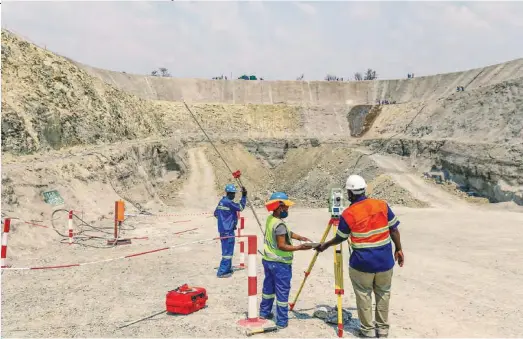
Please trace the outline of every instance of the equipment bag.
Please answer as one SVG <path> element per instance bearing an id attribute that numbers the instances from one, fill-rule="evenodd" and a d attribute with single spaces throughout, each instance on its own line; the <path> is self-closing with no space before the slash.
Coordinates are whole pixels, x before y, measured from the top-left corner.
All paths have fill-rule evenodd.
<path id="1" fill-rule="evenodd" d="M 204 307 L 208 298 L 205 288 L 199 287 L 190 287 L 186 284 L 185 284 L 173 290 L 169 291 L 166 296 L 166 308 L 167 312 L 186 315 L 194 312 Z"/>

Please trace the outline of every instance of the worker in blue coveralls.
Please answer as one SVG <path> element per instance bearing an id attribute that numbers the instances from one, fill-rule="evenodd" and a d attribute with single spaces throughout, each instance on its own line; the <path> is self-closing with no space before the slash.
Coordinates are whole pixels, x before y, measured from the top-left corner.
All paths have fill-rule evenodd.
<path id="1" fill-rule="evenodd" d="M 290 226 L 283 221 L 288 215 L 288 208 L 294 204 L 284 192 L 274 192 L 266 204 L 267 210 L 273 213 L 267 217 L 264 240 L 264 252 L 262 261 L 265 276 L 263 284 L 262 295 L 262 301 L 260 307 L 260 317 L 264 319 L 272 319 L 274 315 L 271 313 L 274 301 L 276 297 L 276 324 L 278 328 L 284 328 L 288 326 L 288 299 L 291 286 L 292 270 L 293 252 L 300 250 L 310 250 L 312 247 L 303 244 L 296 246 L 292 246 L 292 239 L 311 242 L 309 239 L 291 231 Z"/>
<path id="2" fill-rule="evenodd" d="M 227 184 L 225 188 L 226 195 L 220 200 L 214 212 L 214 216 L 217 218 L 218 226 L 218 230 L 220 237 L 235 236 L 234 232 L 237 228 L 238 218 L 237 213 L 243 210 L 246 206 L 247 194 L 245 187 L 242 187 L 242 195 L 239 204 L 234 202 L 235 195 L 237 191 L 234 184 Z M 235 239 L 236 238 L 232 237 L 231 238 L 221 239 L 222 257 L 218 270 L 217 275 L 220 278 L 230 277 L 233 273 L 232 268 L 232 260 L 234 251 Z"/>

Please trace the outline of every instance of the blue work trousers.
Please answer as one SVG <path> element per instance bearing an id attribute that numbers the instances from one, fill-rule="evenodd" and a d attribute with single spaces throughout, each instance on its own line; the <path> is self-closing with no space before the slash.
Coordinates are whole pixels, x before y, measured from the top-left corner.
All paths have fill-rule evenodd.
<path id="1" fill-rule="evenodd" d="M 221 239 L 221 249 L 222 255 L 220 265 L 218 269 L 217 275 L 218 277 L 227 274 L 232 273 L 232 260 L 234 252 L 235 241 L 235 237 L 231 237 L 233 238 Z M 230 231 L 220 233 L 220 237 L 234 236 L 234 229 Z"/>
<path id="2" fill-rule="evenodd" d="M 265 275 L 262 292 L 262 301 L 260 307 L 260 316 L 267 317 L 272 311 L 274 301 L 276 297 L 276 325 L 284 327 L 288 326 L 288 300 L 290 292 L 292 273 L 292 266 L 284 263 L 262 260 Z"/>

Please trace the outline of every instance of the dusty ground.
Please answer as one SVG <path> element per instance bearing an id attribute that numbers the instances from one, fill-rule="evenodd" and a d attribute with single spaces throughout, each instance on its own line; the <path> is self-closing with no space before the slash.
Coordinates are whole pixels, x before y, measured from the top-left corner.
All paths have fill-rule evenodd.
<path id="1" fill-rule="evenodd" d="M 242 329 L 236 326 L 236 321 L 244 316 L 247 308 L 247 271 L 238 271 L 229 279 L 216 279 L 214 269 L 219 263 L 219 243 L 214 242 L 206 244 L 195 244 L 134 258 L 87 266 L 53 270 L 19 271 L 4 271 L 2 278 L 2 337 L 243 337 Z M 483 212 L 478 208 L 469 207 L 418 209 L 394 207 L 401 221 L 402 238 L 407 261 L 403 268 L 396 267 L 391 305 L 391 337 L 518 337 L 523 331 L 523 326 L 519 320 L 523 314 L 523 293 L 520 282 L 523 272 L 523 257 L 516 240 L 522 236 L 523 213 L 496 211 Z M 178 216 L 172 217 L 131 219 L 128 224 L 137 226 L 136 231 L 126 232 L 126 236 L 149 236 L 149 240 L 135 240 L 132 245 L 109 249 L 93 249 L 54 243 L 29 256 L 9 261 L 17 267 L 94 261 L 212 237 L 216 234 L 214 218 Z M 289 328 L 266 337 L 336 337 L 334 328 L 311 316 L 315 305 L 334 304 L 332 252 L 328 251 L 320 255 L 292 317 Z M 117 327 L 162 310 L 164 306 L 165 292 L 184 283 L 207 288 L 209 295 L 208 308 L 192 315 L 179 317 L 163 315 L 121 329 Z M 292 210 L 289 220 L 297 232 L 317 240 L 324 229 L 328 215 L 324 209 L 304 210 L 298 207 Z M 296 255 L 292 285 L 294 294 L 313 252 L 301 252 Z M 346 276 L 344 306 L 352 309 L 356 305 Z M 260 234 L 250 212 L 245 212 L 247 233 Z M 493 225 L 503 225 L 504 232 L 493 237 L 491 232 L 485 232 Z M 346 336 L 352 338 L 357 316 L 354 311 L 355 320 L 346 326 Z M 260 291 L 262 277 L 261 262 L 258 257 L 258 287 Z M 195 227 L 199 230 L 178 235 L 172 233 Z M 36 233 L 53 232 L 45 229 L 31 229 Z M 265 217 L 263 210 L 258 210 L 259 215 Z M 190 218 L 189 222 L 175 223 Z"/>

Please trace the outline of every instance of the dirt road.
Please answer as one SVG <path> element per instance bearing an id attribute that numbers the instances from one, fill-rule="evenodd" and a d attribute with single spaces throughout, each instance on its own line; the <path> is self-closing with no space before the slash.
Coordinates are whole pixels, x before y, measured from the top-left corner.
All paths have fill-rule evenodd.
<path id="1" fill-rule="evenodd" d="M 207 159 L 205 154 L 202 148 L 193 148 L 188 151 L 189 159 L 190 175 L 188 180 L 185 185 L 184 189 L 180 193 L 180 197 L 183 202 L 185 208 L 209 210 L 216 206 L 218 196 L 214 189 L 215 183 L 215 179 L 214 172 L 211 165 Z"/>
<path id="2" fill-rule="evenodd" d="M 374 154 L 370 157 L 389 175 L 390 175 L 395 182 L 410 192 L 412 196 L 420 200 L 428 203 L 434 207 L 447 208 L 454 207 L 452 208 L 460 207 L 464 208 L 470 205 L 466 203 L 466 202 L 439 188 L 426 184 L 418 174 L 412 172 L 403 161 L 392 156 L 378 154 Z"/>

